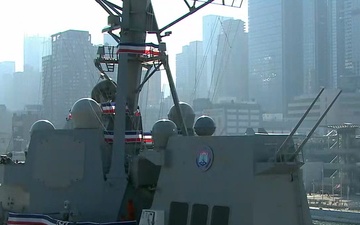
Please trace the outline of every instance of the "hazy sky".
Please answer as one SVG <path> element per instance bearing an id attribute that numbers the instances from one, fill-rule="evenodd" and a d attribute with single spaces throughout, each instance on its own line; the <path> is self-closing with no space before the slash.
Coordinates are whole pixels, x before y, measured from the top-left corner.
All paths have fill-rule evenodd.
<path id="1" fill-rule="evenodd" d="M 31 35 L 49 36 L 52 34 L 70 29 L 88 30 L 91 33 L 94 44 L 101 44 L 103 40 L 101 29 L 107 25 L 107 13 L 93 0 L 0 0 L 0 27 L 1 31 L 0 40 L 0 61 L 16 61 L 16 70 L 21 72 L 23 63 L 23 39 L 25 35 L 33 36 Z M 181 52 L 181 47 L 195 40 L 202 40 L 202 16 L 212 14 L 227 16 L 241 19 L 247 22 L 247 0 L 244 1 L 242 9 L 214 5 L 208 6 L 173 27 L 169 29 L 173 34 L 165 39 L 167 43 L 170 56 L 170 64 L 174 66 L 175 60 L 175 54 Z M 187 12 L 187 8 L 183 0 L 153 0 L 154 8 L 160 27 L 170 22 L 184 13 Z M 111 0 L 115 3 L 121 0 Z"/>

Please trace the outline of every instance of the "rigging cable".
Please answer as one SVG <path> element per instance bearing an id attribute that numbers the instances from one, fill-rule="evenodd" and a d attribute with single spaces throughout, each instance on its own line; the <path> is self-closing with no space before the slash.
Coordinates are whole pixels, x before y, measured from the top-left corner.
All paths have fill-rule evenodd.
<path id="1" fill-rule="evenodd" d="M 237 20 L 234 20 L 229 24 L 228 31 L 225 31 L 224 27 L 223 27 L 223 23 L 221 21 L 221 25 L 223 28 L 224 33 L 227 42 L 224 42 L 224 50 L 225 48 L 225 44 L 228 43 L 229 47 L 229 53 L 228 53 L 226 58 L 226 62 L 224 63 L 221 63 L 221 65 L 226 65 L 230 62 L 229 61 L 230 54 L 233 49 L 232 47 L 237 36 L 238 31 L 240 27 L 241 23 L 239 23 L 239 24 L 236 28 L 233 39 L 232 38 L 231 44 L 229 40 L 228 33 L 226 32 L 230 32 L 232 28 L 232 25 L 230 25 L 236 21 Z M 215 84 L 214 89 L 213 95 L 211 99 L 213 101 L 218 90 L 218 85 L 222 78 L 223 78 L 223 74 L 220 74 L 221 70 L 219 68 L 217 79 Z M 222 54 L 222 62 L 224 61 L 224 54 Z M 212 71 L 215 72 L 215 71 L 216 70 Z M 217 52 L 218 54 L 218 51 Z"/>
<path id="2" fill-rule="evenodd" d="M 208 60 L 210 60 L 210 64 L 212 59 L 212 55 L 211 53 L 209 58 L 207 57 L 213 43 L 213 40 L 216 32 L 215 32 L 217 28 L 218 24 L 219 23 L 215 23 L 215 28 L 214 26 L 211 32 L 210 39 L 210 40 L 207 44 L 206 48 L 205 53 L 203 56 L 203 58 L 202 63 L 200 67 L 200 71 L 196 74 L 196 76 L 195 80 L 200 80 L 200 79 L 203 74 L 204 70 L 205 67 L 206 69 L 207 61 Z M 195 85 L 194 92 L 192 96 L 195 96 L 199 83 L 198 81 Z M 217 16 L 216 19 L 219 19 L 220 17 L 221 16 Z M 205 71 L 207 75 L 210 71 Z M 206 77 L 206 84 L 207 82 L 207 78 L 209 77 Z"/>
<path id="3" fill-rule="evenodd" d="M 210 100 L 210 96 L 212 92 L 213 84 L 215 77 L 214 79 L 215 69 L 215 65 L 218 65 L 216 64 L 215 63 L 216 61 L 217 63 L 217 59 L 219 54 L 219 45 L 218 47 L 219 42 L 217 39 L 216 47 L 217 45 L 216 50 L 214 61 L 214 64 L 212 64 L 212 67 L 210 73 L 211 71 L 211 77 L 210 86 L 208 92 L 208 97 Z M 221 26 L 221 21 L 219 16 L 218 19 L 218 20 Z"/>

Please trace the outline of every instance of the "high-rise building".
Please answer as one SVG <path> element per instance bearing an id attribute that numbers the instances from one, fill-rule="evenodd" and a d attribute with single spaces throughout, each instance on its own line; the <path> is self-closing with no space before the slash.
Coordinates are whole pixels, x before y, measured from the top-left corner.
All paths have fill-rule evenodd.
<path id="1" fill-rule="evenodd" d="M 7 108 L 4 104 L 0 104 L 0 153 L 3 154 L 8 150 L 10 146 L 9 145 L 11 137 L 11 130 L 12 123 L 11 118 L 12 114 Z"/>
<path id="2" fill-rule="evenodd" d="M 223 30 L 222 23 L 224 20 L 231 19 L 230 17 L 226 17 L 215 15 L 207 15 L 203 17 L 203 53 L 205 62 L 206 74 L 207 86 L 205 87 L 209 90 L 211 85 L 213 81 L 213 77 L 215 61 L 217 60 L 218 56 L 217 52 L 218 40 L 220 32 Z M 205 96 L 208 97 L 210 96 Z"/>
<path id="3" fill-rule="evenodd" d="M 216 125 L 215 135 L 225 136 L 232 135 L 243 135 L 249 127 L 256 128 L 262 127 L 262 113 L 261 108 L 258 103 L 252 102 L 243 102 L 241 103 L 224 103 L 212 104 L 211 108 L 205 109 L 203 110 L 202 114 L 209 115 L 214 121 Z"/>
<path id="4" fill-rule="evenodd" d="M 317 93 L 320 87 L 333 88 L 334 84 L 332 77 L 331 60 L 331 55 L 335 53 L 331 44 L 332 40 L 331 31 L 331 12 L 329 9 L 327 0 L 319 0 L 315 1 L 311 0 L 303 0 L 303 55 L 304 59 L 303 63 L 304 67 L 303 69 L 304 75 L 304 93 L 307 94 Z"/>
<path id="5" fill-rule="evenodd" d="M 162 98 L 161 83 L 161 72 L 157 70 L 143 86 L 140 95 L 142 108 L 149 106 L 159 106 L 159 104 Z M 142 74 L 142 78 L 144 78 L 146 73 L 147 73 L 147 70 L 143 70 Z"/>
<path id="6" fill-rule="evenodd" d="M 303 41 L 304 89 L 304 95 L 296 96 L 288 105 L 288 111 L 287 120 L 292 121 L 293 125 L 299 120 L 305 110 L 310 104 L 322 85 L 326 90 L 314 106 L 302 128 L 309 129 L 318 118 L 320 114 L 334 97 L 340 87 L 343 91 L 336 103 L 339 107 L 333 107 L 323 121 L 324 125 L 348 122 L 358 123 L 356 119 L 359 114 L 360 109 L 357 103 L 358 95 L 360 88 L 360 70 L 359 65 L 360 53 L 360 29 L 358 25 L 360 22 L 360 2 L 351 0 L 338 1 L 334 0 L 319 0 L 315 1 L 309 0 L 303 0 Z M 320 101 L 324 101 L 324 106 L 320 109 L 318 105 Z M 329 119 L 335 108 L 339 112 Z M 327 95 L 330 91 L 333 95 Z"/>
<path id="7" fill-rule="evenodd" d="M 116 40 L 109 34 L 108 33 L 104 33 L 103 36 L 103 45 L 108 46 L 108 45 L 111 46 L 117 46 L 118 44 Z"/>
<path id="8" fill-rule="evenodd" d="M 11 134 L 11 127 L 12 123 L 11 122 L 11 118 L 12 114 L 6 106 L 7 105 L 1 104 L 0 105 L 0 132 L 4 132 L 10 134 Z"/>
<path id="9" fill-rule="evenodd" d="M 27 105 L 33 104 L 38 105 L 42 103 L 41 86 L 41 73 L 32 70 L 28 70 L 23 72 L 16 72 L 13 74 L 12 81 L 10 85 L 9 99 L 11 100 L 8 105 L 9 109 L 15 111 L 21 110 Z"/>
<path id="10" fill-rule="evenodd" d="M 360 2 L 356 0 L 333 1 L 323 0 L 314 1 L 310 0 L 303 0 L 303 21 L 304 79 L 304 90 L 305 94 L 317 93 L 321 85 L 327 88 L 340 88 L 347 92 L 354 92 L 359 90 L 360 86 L 360 68 L 359 64 L 360 58 L 360 28 L 357 27 L 360 22 Z"/>
<path id="11" fill-rule="evenodd" d="M 143 122 L 143 128 L 148 131 L 152 129 L 152 127 L 159 118 L 160 114 L 161 104 L 163 100 L 163 94 L 161 90 L 161 71 L 156 71 L 144 85 L 140 93 L 139 100 L 139 105 L 142 116 Z M 142 78 L 144 78 L 148 70 L 143 70 L 142 74 Z"/>
<path id="12" fill-rule="evenodd" d="M 0 104 L 6 104 L 7 108 L 13 111 L 16 110 L 22 110 L 26 104 L 41 104 L 41 72 L 32 70 L 27 70 L 23 72 L 15 72 L 15 62 L 0 62 Z"/>
<path id="13" fill-rule="evenodd" d="M 217 51 L 217 59 L 214 63 L 213 81 L 210 90 L 211 90 L 209 98 L 215 103 L 224 102 L 239 102 L 248 100 L 248 36 L 245 30 L 245 24 L 242 20 L 229 19 L 223 21 L 221 24 L 222 28 L 218 38 Z"/>
<path id="14" fill-rule="evenodd" d="M 106 33 L 104 33 L 103 36 L 103 46 L 108 46 L 110 47 L 105 47 L 105 50 L 106 52 L 111 51 L 113 46 L 117 46 L 118 44 L 118 43 L 110 34 Z M 110 68 L 108 69 L 113 68 L 113 71 L 107 71 L 106 73 L 109 77 L 115 81 L 117 81 L 118 69 L 118 65 L 116 64 L 114 64 L 112 68 L 112 66 L 108 67 Z M 103 68 L 107 68 L 107 66 L 103 64 Z"/>
<path id="15" fill-rule="evenodd" d="M 46 49 L 46 44 L 47 38 L 38 36 L 28 36 L 24 37 L 24 66 L 23 71 L 32 70 L 36 72 L 40 72 L 41 70 L 42 57 L 47 54 Z"/>
<path id="16" fill-rule="evenodd" d="M 249 97 L 259 102 L 264 112 L 271 113 L 285 113 L 289 100 L 303 92 L 303 77 L 302 30 L 302 0 L 291 0 L 293 1 L 281 0 L 264 1 L 262 0 L 248 0 L 249 27 Z"/>
<path id="17" fill-rule="evenodd" d="M 91 42 L 91 37 L 88 31 L 69 30 L 67 31 L 58 33 L 51 36 L 52 42 L 52 54 L 43 58 L 43 103 L 45 116 L 53 122 L 56 127 L 63 127 L 65 123 L 65 119 L 74 103 L 81 98 L 90 96 L 92 90 L 98 79 L 98 73 L 93 61 L 96 55 L 96 49 Z"/>
<path id="18" fill-rule="evenodd" d="M 360 77 L 360 29 L 359 25 L 360 21 L 360 2 L 356 0 L 345 0 L 344 3 L 344 15 L 345 33 L 344 31 L 345 37 L 345 70 L 350 72 L 352 76 Z"/>
<path id="19" fill-rule="evenodd" d="M 335 40 L 332 42 L 336 43 L 336 59 L 334 55 L 333 58 L 332 64 L 336 66 L 335 70 L 337 77 L 337 83 L 338 87 L 348 92 L 360 91 L 360 28 L 358 24 L 360 23 L 360 1 L 356 0 L 352 0 L 334 1 L 336 0 L 330 2 L 332 17 L 332 26 L 335 28 L 333 34 Z"/>
<path id="20" fill-rule="evenodd" d="M 192 104 L 193 99 L 206 97 L 208 93 L 207 83 L 205 73 L 206 75 L 206 69 L 204 65 L 204 59 L 202 45 L 202 41 L 194 41 L 187 45 L 182 47 L 182 53 L 176 54 L 176 86 L 179 96 L 179 100 Z"/>
<path id="21" fill-rule="evenodd" d="M 15 112 L 12 117 L 12 150 L 16 152 L 27 150 L 26 149 L 30 141 L 30 130 L 32 125 L 37 121 L 41 119 L 42 119 L 42 105 L 26 105 L 23 109 Z"/>
<path id="22" fill-rule="evenodd" d="M 8 106 L 8 104 L 12 101 L 10 98 L 11 86 L 13 74 L 15 71 L 15 62 L 11 61 L 3 61 L 5 62 L 0 62 L 0 104 L 4 104 Z"/>
<path id="23" fill-rule="evenodd" d="M 15 72 L 15 62 L 13 61 L 2 61 L 4 62 L 0 62 L 0 75 L 9 74 L 11 74 Z"/>

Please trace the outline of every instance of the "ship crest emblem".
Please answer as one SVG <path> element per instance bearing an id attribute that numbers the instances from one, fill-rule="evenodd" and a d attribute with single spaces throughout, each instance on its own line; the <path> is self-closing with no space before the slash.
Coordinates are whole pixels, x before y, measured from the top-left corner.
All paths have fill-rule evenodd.
<path id="1" fill-rule="evenodd" d="M 207 146 L 203 146 L 199 152 L 198 152 L 196 160 L 196 163 L 199 169 L 203 170 L 201 171 L 206 171 L 211 167 L 213 160 L 213 154 L 212 149 Z"/>

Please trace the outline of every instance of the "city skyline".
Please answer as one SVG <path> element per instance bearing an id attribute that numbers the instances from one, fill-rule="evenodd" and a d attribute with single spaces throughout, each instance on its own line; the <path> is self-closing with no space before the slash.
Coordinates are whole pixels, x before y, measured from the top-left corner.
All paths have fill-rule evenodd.
<path id="1" fill-rule="evenodd" d="M 2 46 L 0 53 L 0 61 L 16 61 L 16 71 L 23 71 L 23 44 L 25 36 L 39 36 L 48 37 L 56 33 L 65 31 L 70 29 L 88 31 L 92 35 L 93 44 L 103 44 L 103 35 L 101 31 L 107 24 L 107 14 L 95 1 L 79 0 L 75 2 L 68 0 L 53 2 L 42 0 L 35 0 L 30 2 L 26 1 L 22 3 L 22 7 L 18 7 L 17 2 L 7 1 L 0 1 L 0 27 L 8 34 L 0 36 L 0 43 Z M 242 8 L 234 8 L 212 4 L 203 9 L 169 29 L 173 34 L 168 38 L 164 39 L 168 45 L 168 50 L 170 57 L 170 64 L 173 70 L 175 70 L 175 54 L 181 52 L 182 46 L 196 40 L 202 40 L 202 17 L 211 14 L 226 16 L 237 18 L 247 22 L 247 0 L 244 0 Z M 165 25 L 177 18 L 188 11 L 184 2 L 179 0 L 178 1 L 164 2 L 160 0 L 153 0 L 154 9 L 157 14 L 157 19 L 160 27 Z M 15 11 L 19 21 L 22 22 L 20 27 L 9 22 L 9 18 L 12 18 Z M 35 9 L 30 11 L 28 8 Z M 192 27 L 191 31 L 188 27 Z"/>
<path id="2" fill-rule="evenodd" d="M 312 123 L 323 111 L 329 99 L 333 98 L 339 88 L 344 90 L 339 105 L 334 108 L 332 116 L 325 117 L 325 124 L 334 124 L 338 122 L 358 121 L 360 113 L 359 96 L 360 85 L 359 72 L 359 30 L 354 25 L 360 20 L 356 13 L 360 5 L 354 4 L 354 0 L 346 0 L 342 3 L 323 0 L 316 1 L 310 0 L 277 1 L 249 0 L 249 18 L 238 18 L 230 14 L 209 12 L 204 10 L 166 31 L 173 31 L 171 37 L 164 38 L 170 58 L 170 65 L 175 82 L 179 100 L 188 103 L 195 108 L 199 116 L 204 113 L 209 113 L 227 134 L 244 133 L 246 126 L 260 126 L 262 122 L 273 129 L 282 131 L 294 125 L 313 99 L 319 88 L 323 86 L 329 89 L 321 103 L 315 106 L 309 117 Z M 19 58 L 24 60 L 24 65 L 16 64 L 16 71 L 10 57 L 18 47 L 14 40 L 11 45 L 3 45 L 0 55 L 9 54 L 5 60 L 0 62 L 0 91 L 0 98 L 9 110 L 23 110 L 25 104 L 43 104 L 43 114 L 59 128 L 69 114 L 69 110 L 77 99 L 90 96 L 90 92 L 99 81 L 99 71 L 95 69 L 93 60 L 99 44 L 117 45 L 109 35 L 105 35 L 98 30 L 91 35 L 92 30 L 98 23 L 92 23 L 80 14 L 72 23 L 66 22 L 72 19 L 71 10 L 62 25 L 52 27 L 46 31 L 55 30 L 50 34 L 23 34 L 31 27 L 21 28 L 23 48 Z M 160 82 L 158 76 L 144 87 L 140 96 L 143 104 L 139 104 L 145 122 L 143 126 L 149 129 L 157 119 L 168 117 L 166 112 L 173 104 L 163 69 Z M 41 50 L 32 37 L 50 37 L 48 49 L 53 51 L 52 55 Z M 166 15 L 174 11 L 167 9 L 161 16 L 164 20 L 159 24 L 160 28 L 180 15 Z M 227 124 L 221 114 L 226 111 L 203 111 L 215 108 L 225 110 L 229 106 L 237 114 L 231 114 Z M 32 84 L 36 77 L 40 78 L 39 61 L 42 61 L 42 78 Z M 116 81 L 116 69 L 107 74 Z M 81 24 L 75 21 L 90 23 L 89 27 L 77 27 Z M 87 33 L 80 40 L 75 33 Z M 159 6 L 154 5 L 155 10 L 166 6 L 167 2 Z M 93 9 L 101 12 L 102 8 L 95 4 Z M 339 110 L 346 107 L 346 118 Z M 107 17 L 96 12 L 92 16 L 102 16 Z M 157 42 L 150 38 L 146 42 Z M 63 19 L 53 14 L 53 18 Z M 35 0 L 36 4 L 43 0 Z M 104 47 L 98 49 L 114 49 Z M 18 70 L 24 68 L 25 73 Z M 215 6 L 223 9 L 228 7 Z M 57 23 L 50 20 L 49 24 Z M 86 9 L 89 14 L 92 9 Z M 45 57 L 39 59 L 39 54 Z M 164 97 L 160 90 L 166 93 Z M 100 23 L 103 28 L 105 23 Z M 43 96 L 41 100 L 41 88 Z M 64 33 L 73 34 L 68 36 Z"/>
<path id="3" fill-rule="evenodd" d="M 341 7 L 348 5 L 354 8 L 356 4 L 352 6 L 348 4 L 331 6 L 324 1 L 317 4 L 312 3 L 311 0 L 303 2 L 299 0 L 296 5 L 286 2 L 263 2 L 259 0 L 250 1 L 250 25 L 244 25 L 245 32 L 250 29 L 249 81 L 250 99 L 262 103 L 265 110 L 273 113 L 281 111 L 285 114 L 288 102 L 294 97 L 303 94 L 310 94 L 316 92 L 319 86 L 337 87 L 335 82 L 338 76 L 330 73 L 328 64 L 337 60 L 339 65 L 337 74 L 344 75 L 341 54 L 345 54 L 346 62 L 355 61 L 347 66 L 347 76 L 354 69 L 353 73 L 356 73 L 356 54 L 349 54 L 356 51 L 356 44 L 355 40 L 358 35 L 355 30 L 348 29 L 350 25 L 345 29 L 347 33 L 336 31 L 345 28 L 341 22 L 334 23 L 335 18 L 343 18 L 333 10 L 337 9 L 341 13 Z M 176 48 L 180 48 L 179 52 L 170 50 L 175 46 L 171 44 L 176 39 L 181 27 L 175 25 L 171 31 L 177 31 L 169 39 L 168 51 L 170 55 L 170 64 L 175 79 L 177 78 L 177 68 L 171 64 L 177 64 L 174 55 L 182 53 L 181 48 L 195 42 L 202 41 L 206 43 L 208 36 L 215 32 L 206 32 L 206 30 L 212 31 L 211 25 L 207 24 L 205 18 L 210 15 L 206 10 L 201 14 L 194 14 L 200 16 L 200 29 L 191 29 L 196 26 L 195 17 L 187 18 L 184 22 L 195 22 L 191 28 L 187 27 L 187 35 L 182 35 L 182 41 L 177 43 Z M 103 34 L 99 33 L 101 38 L 91 35 L 91 44 L 104 43 Z M 346 8 L 347 22 L 343 24 L 355 24 L 356 20 L 348 15 L 352 8 Z M 336 57 L 330 60 L 329 51 L 330 47 L 338 53 Z M 354 80 L 350 75 L 341 79 L 342 83 Z M 173 15 L 172 17 L 168 16 L 165 21 L 171 21 L 179 16 Z M 245 86 L 239 90 L 247 90 L 245 76 L 242 80 Z M 353 90 L 356 82 L 352 82 L 354 87 L 349 85 L 341 86 Z M 170 12 L 169 8 L 164 14 L 160 14 L 159 18 Z M 163 3 L 157 9 L 165 7 L 167 3 Z M 228 14 L 227 18 L 239 19 Z M 215 22 L 222 16 L 214 16 Z M 159 22 L 160 28 L 168 22 L 163 23 Z M 211 57 L 214 53 L 206 54 L 206 50 L 204 54 Z M 90 29 L 69 29 L 86 31 Z M 207 73 L 214 73 L 209 67 Z M 20 67 L 17 60 L 16 71 Z M 340 40 L 346 37 L 346 43 Z M 192 38 L 199 33 L 199 38 Z M 335 12 L 327 14 L 330 9 Z M 218 41 L 215 37 L 214 47 Z M 41 0 L 36 0 L 35 2 L 40 4 Z M 336 35 L 338 43 L 334 43 Z M 215 62 L 210 62 L 210 65 L 215 65 Z M 166 84 L 166 78 L 161 83 Z M 224 40 L 228 40 L 227 33 Z M 332 17 L 331 24 L 328 18 Z M 153 41 L 150 37 L 147 42 Z M 187 66 L 180 64 L 181 68 Z M 285 13 L 282 6 L 286 7 Z M 351 39 L 355 39 L 352 45 Z M 207 45 L 201 49 L 207 49 Z M 161 74 L 164 78 L 164 70 Z M 230 8 L 222 6 L 215 7 Z M 224 22 L 220 22 L 222 27 Z M 235 59 L 239 55 L 234 55 Z M 24 55 L 25 62 L 27 57 Z M 156 3 L 154 6 L 156 12 Z M 72 26 L 76 26 L 75 22 Z"/>

